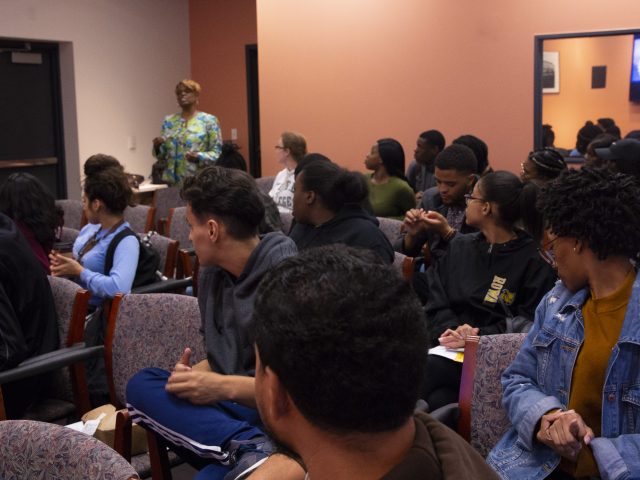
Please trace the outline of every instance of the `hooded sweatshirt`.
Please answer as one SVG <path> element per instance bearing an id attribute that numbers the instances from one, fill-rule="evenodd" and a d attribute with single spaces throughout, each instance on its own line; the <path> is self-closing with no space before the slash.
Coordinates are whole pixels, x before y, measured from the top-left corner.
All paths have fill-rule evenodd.
<path id="1" fill-rule="evenodd" d="M 419 413 L 414 416 L 416 430 L 413 444 L 406 457 L 380 480 L 408 480 L 419 479 L 442 480 L 491 480 L 499 478 L 478 452 L 459 435 L 429 415 L 423 413 Z"/>
<path id="2" fill-rule="evenodd" d="M 198 300 L 202 321 L 201 331 L 204 336 L 208 362 L 213 371 L 227 375 L 245 375 L 253 376 L 255 372 L 255 355 L 252 342 L 253 314 L 254 302 L 258 286 L 267 271 L 285 259 L 297 253 L 296 244 L 280 232 L 274 232 L 262 236 L 260 242 L 251 254 L 240 276 L 236 278 L 228 272 L 218 267 L 202 267 L 199 279 L 199 291 Z"/>
<path id="3" fill-rule="evenodd" d="M 432 343 L 437 344 L 440 336 L 448 328 L 454 329 L 465 323 L 480 329 L 480 335 L 505 333 L 507 316 L 523 316 L 533 320 L 535 309 L 542 298 L 554 285 L 556 278 L 555 271 L 540 257 L 536 242 L 524 231 L 518 231 L 517 238 L 503 244 L 490 245 L 482 233 L 459 235 L 449 242 L 447 253 L 427 270 L 428 291 L 426 309 L 429 331 Z"/>
<path id="4" fill-rule="evenodd" d="M 368 213 L 360 205 L 346 205 L 332 219 L 318 226 L 296 223 L 291 231 L 290 236 L 295 242 L 300 251 L 331 244 L 344 244 L 348 246 L 373 250 L 386 262 L 390 264 L 394 262 L 394 252 L 390 243 L 384 234 L 379 228 L 377 218 Z"/>

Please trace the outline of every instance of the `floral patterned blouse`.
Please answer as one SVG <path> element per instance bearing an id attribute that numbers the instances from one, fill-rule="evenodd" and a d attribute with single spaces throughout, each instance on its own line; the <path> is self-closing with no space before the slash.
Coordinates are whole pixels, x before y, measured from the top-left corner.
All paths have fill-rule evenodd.
<path id="1" fill-rule="evenodd" d="M 195 174 L 198 169 L 215 162 L 221 153 L 222 139 L 220 125 L 216 116 L 203 112 L 199 112 L 186 122 L 179 113 L 165 117 L 161 130 L 161 135 L 167 140 L 154 153 L 155 157 L 166 162 L 166 167 L 163 173 L 163 179 L 171 185 L 177 184 L 186 176 Z M 198 153 L 198 163 L 186 161 L 185 154 L 190 151 Z"/>

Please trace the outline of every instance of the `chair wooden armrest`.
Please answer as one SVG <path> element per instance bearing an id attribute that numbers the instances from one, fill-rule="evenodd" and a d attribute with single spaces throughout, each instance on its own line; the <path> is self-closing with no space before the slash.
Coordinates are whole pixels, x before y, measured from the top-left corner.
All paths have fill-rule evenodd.
<path id="1" fill-rule="evenodd" d="M 172 476 L 171 471 L 166 444 L 162 440 L 162 439 L 151 431 L 146 430 L 149 449 L 149 453 L 152 475 L 153 480 L 171 480 Z"/>
<path id="2" fill-rule="evenodd" d="M 408 256 L 403 259 L 402 272 L 403 276 L 407 282 L 411 283 L 413 277 L 414 269 L 414 257 L 408 257 Z"/>
<path id="3" fill-rule="evenodd" d="M 132 435 L 132 421 L 128 411 L 118 411 L 116 415 L 116 426 L 114 436 L 114 449 L 130 463 L 131 463 Z"/>
<path id="4" fill-rule="evenodd" d="M 480 336 L 468 336 L 465 343 L 464 354 L 459 397 L 459 411 L 458 432 L 465 440 L 470 441 L 471 427 L 471 409 L 473 390 L 473 386 L 476 368 L 477 352 Z"/>

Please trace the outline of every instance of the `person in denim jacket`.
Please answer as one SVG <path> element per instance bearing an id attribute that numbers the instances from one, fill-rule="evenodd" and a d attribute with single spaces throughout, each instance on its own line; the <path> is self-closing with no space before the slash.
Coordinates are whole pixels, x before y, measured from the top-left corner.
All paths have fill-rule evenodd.
<path id="1" fill-rule="evenodd" d="M 535 322 L 515 360 L 502 376 L 503 404 L 513 425 L 489 454 L 487 461 L 503 479 L 582 478 L 627 479 L 640 478 L 640 280 L 630 259 L 637 259 L 640 242 L 640 185 L 631 177 L 586 167 L 579 171 L 570 169 L 544 188 L 538 204 L 548 224 L 548 251 L 542 252 L 556 265 L 560 280 L 541 302 L 536 311 Z"/>

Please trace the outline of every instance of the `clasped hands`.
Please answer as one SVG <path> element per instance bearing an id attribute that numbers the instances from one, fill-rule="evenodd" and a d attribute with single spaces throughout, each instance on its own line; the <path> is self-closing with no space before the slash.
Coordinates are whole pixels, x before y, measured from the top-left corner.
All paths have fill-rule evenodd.
<path id="1" fill-rule="evenodd" d="M 199 162 L 198 152 L 190 151 L 185 153 L 185 159 L 191 163 L 195 163 Z M 153 145 L 154 149 L 157 153 L 161 145 L 166 142 L 167 138 L 163 136 L 158 136 L 153 139 Z"/>
<path id="2" fill-rule="evenodd" d="M 440 345 L 450 349 L 463 348 L 465 345 L 466 340 L 468 336 L 474 336 L 479 334 L 479 328 L 475 328 L 467 324 L 463 324 L 455 329 L 447 329 L 439 338 Z"/>
<path id="3" fill-rule="evenodd" d="M 61 255 L 55 251 L 52 251 L 49 255 L 51 275 L 56 277 L 61 276 L 72 276 L 76 277 L 81 274 L 84 268 L 81 264 L 74 259 Z"/>
<path id="4" fill-rule="evenodd" d="M 417 234 L 422 231 L 432 230 L 438 233 L 441 237 L 445 237 L 451 229 L 445 217 L 439 213 L 434 211 L 426 211 L 420 207 L 407 211 L 403 223 L 403 230 L 409 235 L 415 236 Z"/>
<path id="5" fill-rule="evenodd" d="M 536 435 L 536 439 L 540 442 L 546 445 L 563 457 L 573 462 L 575 462 L 583 445 L 588 445 L 595 436 L 591 428 L 587 426 L 581 416 L 574 410 L 550 412 L 542 416 L 539 429 Z"/>
<path id="6" fill-rule="evenodd" d="M 175 395 L 194 404 L 201 405 L 209 405 L 227 399 L 224 388 L 224 380 L 225 376 L 208 370 L 194 368 L 190 365 L 190 361 L 192 352 L 190 348 L 186 348 L 170 376 L 165 387 L 166 391 Z"/>

